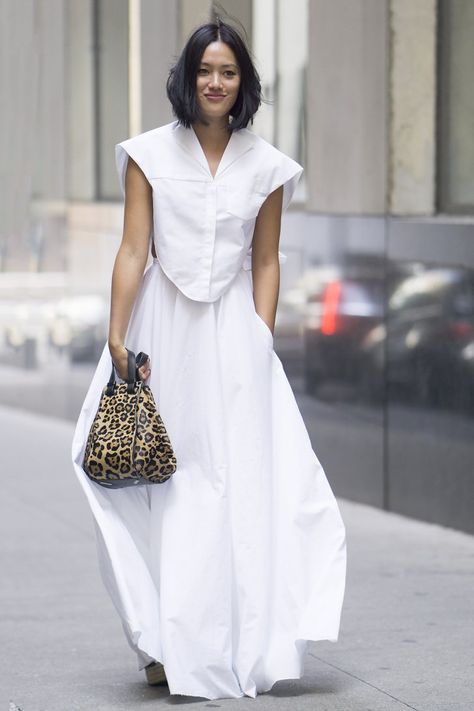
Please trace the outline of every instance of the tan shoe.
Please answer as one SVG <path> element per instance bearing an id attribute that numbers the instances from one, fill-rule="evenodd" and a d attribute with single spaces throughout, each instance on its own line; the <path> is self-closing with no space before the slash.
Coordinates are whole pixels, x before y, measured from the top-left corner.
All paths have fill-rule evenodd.
<path id="1" fill-rule="evenodd" d="M 167 680 L 163 664 L 160 662 L 153 662 L 145 667 L 146 678 L 149 685 L 154 685 L 167 684 Z"/>

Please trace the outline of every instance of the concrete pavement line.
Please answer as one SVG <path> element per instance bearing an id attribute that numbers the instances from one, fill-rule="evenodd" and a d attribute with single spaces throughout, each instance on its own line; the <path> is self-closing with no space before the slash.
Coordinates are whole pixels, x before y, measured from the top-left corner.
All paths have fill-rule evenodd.
<path id="1" fill-rule="evenodd" d="M 309 651 L 308 654 L 315 659 L 357 680 L 389 697 L 408 708 L 414 711 L 420 711 L 420 710 L 386 691 L 348 671 L 339 667 L 336 665 L 331 663 Z"/>

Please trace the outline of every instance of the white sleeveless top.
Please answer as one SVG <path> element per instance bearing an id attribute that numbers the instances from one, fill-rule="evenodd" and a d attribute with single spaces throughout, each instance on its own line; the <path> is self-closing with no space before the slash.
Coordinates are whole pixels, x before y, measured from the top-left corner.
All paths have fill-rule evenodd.
<path id="1" fill-rule="evenodd" d="M 177 120 L 115 144 L 116 163 L 122 191 L 125 196 L 125 173 L 129 155 L 135 160 L 152 186 L 153 192 L 153 238 L 157 257 L 165 274 L 188 298 L 199 301 L 210 302 L 217 300 L 225 291 L 241 268 L 251 269 L 251 247 L 256 217 L 265 198 L 280 185 L 284 186 L 282 211 L 287 209 L 304 167 L 246 128 L 232 132 L 214 178 L 211 172 L 201 145 L 193 128 L 186 129 Z M 279 252 L 280 262 L 286 258 Z"/>

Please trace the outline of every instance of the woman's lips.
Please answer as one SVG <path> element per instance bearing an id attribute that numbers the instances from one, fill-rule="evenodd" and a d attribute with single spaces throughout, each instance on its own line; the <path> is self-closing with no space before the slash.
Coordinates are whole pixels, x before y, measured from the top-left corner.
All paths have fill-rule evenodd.
<path id="1" fill-rule="evenodd" d="M 225 95 L 214 95 L 208 94 L 204 96 L 209 100 L 214 101 L 220 101 L 224 99 L 225 97 Z"/>

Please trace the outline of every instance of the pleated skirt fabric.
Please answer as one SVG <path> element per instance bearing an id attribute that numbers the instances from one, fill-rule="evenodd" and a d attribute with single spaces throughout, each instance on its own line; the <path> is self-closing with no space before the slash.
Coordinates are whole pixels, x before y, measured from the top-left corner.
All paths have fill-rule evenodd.
<path id="1" fill-rule="evenodd" d="M 308 640 L 338 640 L 346 573 L 346 534 L 337 502 L 315 452 L 280 359 L 274 351 L 272 333 L 254 309 L 251 270 L 241 269 L 226 292 L 215 303 L 198 302 L 185 297 L 163 271 L 156 257 L 144 272 L 124 344 L 136 353 L 143 350 L 150 355 L 151 369 L 149 384 L 171 440 L 179 466 L 168 482 L 111 490 L 92 482 L 81 468 L 87 436 L 112 365 L 107 342 L 95 370 L 75 427 L 71 451 L 74 470 L 90 505 L 95 526 L 99 566 L 102 580 L 120 617 L 128 644 L 136 653 L 139 672 L 153 659 L 164 663 L 170 693 L 204 697 L 208 699 L 251 697 L 270 689 L 277 680 L 302 677 Z"/>

